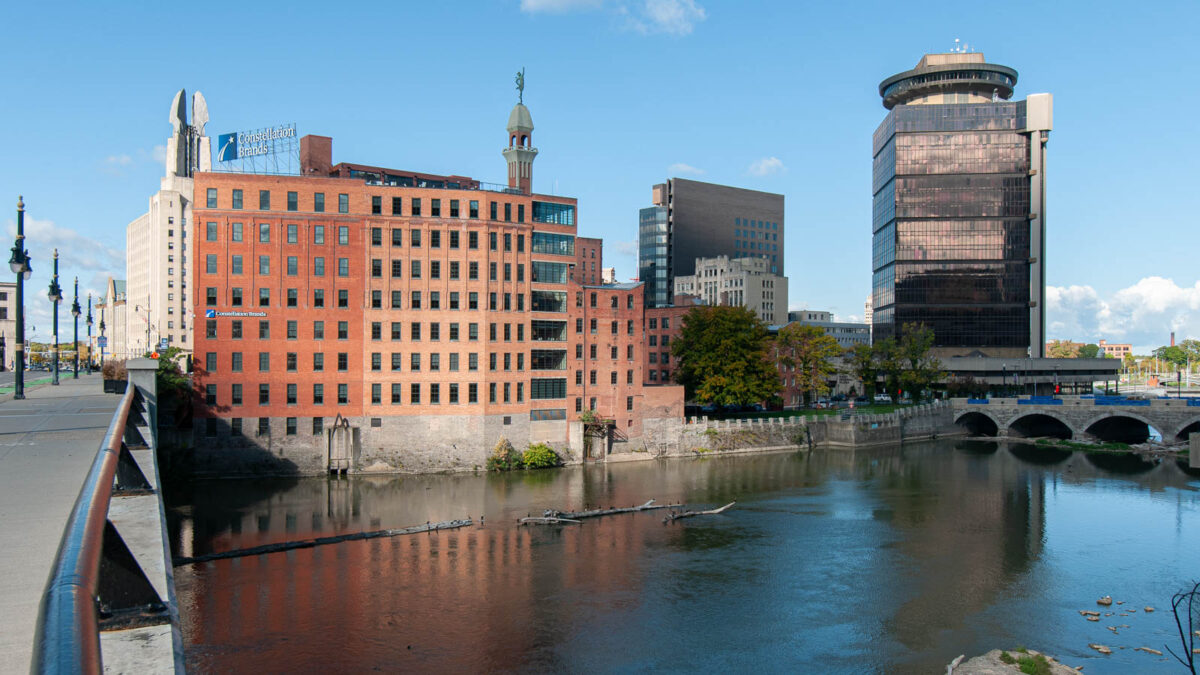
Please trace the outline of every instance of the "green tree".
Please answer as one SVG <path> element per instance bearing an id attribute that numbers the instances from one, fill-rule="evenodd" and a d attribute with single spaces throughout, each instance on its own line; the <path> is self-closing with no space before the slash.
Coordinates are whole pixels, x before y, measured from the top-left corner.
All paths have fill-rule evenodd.
<path id="1" fill-rule="evenodd" d="M 878 375 L 880 370 L 876 352 L 871 345 L 863 344 L 857 344 L 847 350 L 846 355 L 849 364 L 850 372 L 862 382 L 864 395 L 869 399 L 873 398 L 876 392 Z"/>
<path id="2" fill-rule="evenodd" d="M 1157 349 L 1153 352 L 1154 356 L 1159 359 L 1167 362 L 1176 366 L 1182 366 L 1187 363 L 1188 357 L 1186 350 L 1179 346 L 1164 346 Z"/>
<path id="3" fill-rule="evenodd" d="M 901 388 L 910 392 L 914 401 L 919 400 L 932 384 L 945 378 L 946 374 L 942 369 L 940 361 L 930 354 L 935 338 L 933 330 L 922 324 L 906 323 L 903 328 L 902 336 L 898 344 L 899 357 L 904 369 L 900 376 Z"/>
<path id="4" fill-rule="evenodd" d="M 1078 346 L 1069 341 L 1057 340 L 1053 340 L 1047 347 L 1047 356 L 1050 358 L 1075 358 L 1078 354 Z"/>
<path id="5" fill-rule="evenodd" d="M 904 368 L 904 361 L 901 355 L 898 342 L 894 337 L 889 337 L 873 343 L 872 347 L 879 371 L 883 375 L 885 392 L 895 403 L 903 386 L 901 378 Z"/>
<path id="6" fill-rule="evenodd" d="M 781 329 L 775 339 L 778 362 L 794 375 L 796 386 L 804 392 L 805 404 L 811 404 L 814 397 L 829 392 L 828 378 L 838 372 L 834 361 L 843 351 L 834 336 L 828 335 L 821 327 L 791 323 Z"/>
<path id="7" fill-rule="evenodd" d="M 680 336 L 673 341 L 672 352 L 679 365 L 675 373 L 675 380 L 684 386 L 687 399 L 705 403 L 743 405 L 770 400 L 776 397 L 781 386 L 777 369 L 768 358 L 768 333 L 765 326 L 750 309 L 738 306 L 696 306 L 684 316 Z"/>
<path id="8" fill-rule="evenodd" d="M 1194 363 L 1200 362 L 1200 340 L 1192 339 L 1186 339 L 1179 343 L 1179 347 L 1183 350 L 1188 358 Z"/>
<path id="9" fill-rule="evenodd" d="M 1079 348 L 1077 355 L 1078 358 L 1099 358 L 1100 349 L 1098 345 L 1089 343 L 1084 345 Z"/>

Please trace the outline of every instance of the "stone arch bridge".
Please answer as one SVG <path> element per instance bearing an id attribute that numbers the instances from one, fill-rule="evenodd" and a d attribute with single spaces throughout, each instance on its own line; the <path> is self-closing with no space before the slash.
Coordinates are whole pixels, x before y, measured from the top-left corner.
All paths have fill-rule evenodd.
<path id="1" fill-rule="evenodd" d="M 1026 437 L 1053 436 L 1066 439 L 1091 439 L 1132 443 L 1144 442 L 1154 429 L 1165 442 L 1186 442 L 1191 433 L 1200 433 L 1200 399 L 1166 399 L 1136 400 L 1113 397 L 1088 398 L 1047 396 L 1018 399 L 952 399 L 954 422 L 976 435 Z"/>

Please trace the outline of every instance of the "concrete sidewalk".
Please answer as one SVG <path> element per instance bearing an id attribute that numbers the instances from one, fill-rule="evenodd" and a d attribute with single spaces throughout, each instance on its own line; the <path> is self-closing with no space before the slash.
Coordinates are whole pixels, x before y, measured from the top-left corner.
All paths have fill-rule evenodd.
<path id="1" fill-rule="evenodd" d="M 26 391 L 26 400 L 14 401 L 10 395 L 0 396 L 0 673 L 25 673 L 29 671 L 37 615 L 41 598 L 69 514 L 88 471 L 96 455 L 121 397 L 102 393 L 102 377 L 98 374 L 81 374 L 78 380 L 60 375 L 60 386 L 41 385 Z"/>

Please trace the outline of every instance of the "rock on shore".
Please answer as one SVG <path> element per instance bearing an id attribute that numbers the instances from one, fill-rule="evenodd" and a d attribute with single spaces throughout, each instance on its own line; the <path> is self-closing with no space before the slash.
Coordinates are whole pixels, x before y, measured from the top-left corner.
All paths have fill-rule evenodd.
<path id="1" fill-rule="evenodd" d="M 1010 650 L 1006 651 L 1015 661 L 1010 664 L 1001 660 L 1002 650 L 993 650 L 983 655 L 975 657 L 952 668 L 949 672 L 953 675 L 1009 675 L 1022 673 L 1015 660 L 1021 657 L 1035 657 L 1040 653 L 1033 650 L 1022 652 Z M 1079 671 L 1075 669 L 1058 662 L 1050 656 L 1044 655 L 1049 664 L 1053 675 L 1078 675 Z"/>

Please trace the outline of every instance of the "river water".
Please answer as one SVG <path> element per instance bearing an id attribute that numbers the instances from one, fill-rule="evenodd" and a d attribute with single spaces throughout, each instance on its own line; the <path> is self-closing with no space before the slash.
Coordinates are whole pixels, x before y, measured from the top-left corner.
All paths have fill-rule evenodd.
<path id="1" fill-rule="evenodd" d="M 983 441 L 949 440 L 869 450 L 830 450 L 635 462 L 499 475 L 450 475 L 202 481 L 168 494 L 174 554 L 189 556 L 299 539 L 473 517 L 479 525 L 448 531 L 344 543 L 175 568 L 188 667 L 194 672 L 527 671 L 614 672 L 643 671 L 738 671 L 938 673 L 955 657 L 1022 645 L 1047 652 L 1088 673 L 1175 672 L 1163 643 L 1179 650 L 1170 597 L 1200 578 L 1200 478 L 1174 462 L 1146 463 L 1132 457 L 1076 453 Z M 563 526 L 518 526 L 517 518 L 544 510 L 640 504 L 651 498 L 703 509 L 737 501 L 726 513 L 663 524 L 663 511 L 616 515 Z M 1114 611 L 1097 623 L 1085 621 L 1078 610 Z M 1111 646 L 1112 656 L 1100 656 L 1087 643 Z M 1096 605 L 1103 594 L 1126 604 Z M 1143 646 L 1165 651 L 1162 657 L 1134 650 Z"/>

